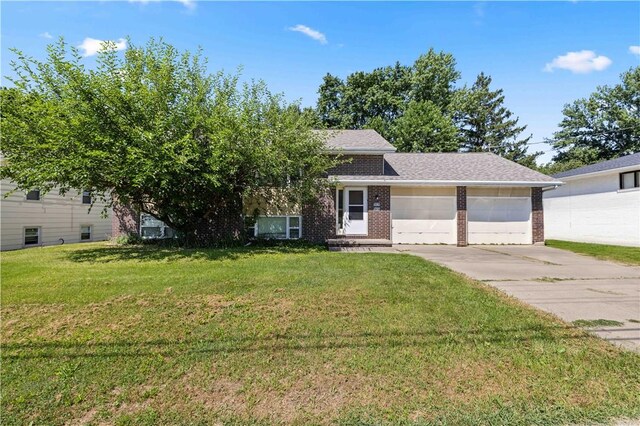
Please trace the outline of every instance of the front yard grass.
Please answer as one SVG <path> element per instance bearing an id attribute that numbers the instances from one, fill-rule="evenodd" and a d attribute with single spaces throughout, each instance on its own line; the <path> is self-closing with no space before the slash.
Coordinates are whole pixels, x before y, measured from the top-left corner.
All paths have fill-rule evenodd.
<path id="1" fill-rule="evenodd" d="M 586 254 L 604 260 L 608 260 L 631 265 L 640 265 L 640 248 L 636 247 L 597 244 L 589 243 L 584 243 L 556 240 L 546 240 L 545 243 L 548 246 L 571 251 L 581 254 Z"/>
<path id="2" fill-rule="evenodd" d="M 625 417 L 640 418 L 640 354 L 623 351 L 576 328 L 520 304 L 479 283 L 470 281 L 444 268 L 409 255 L 366 253 L 333 253 L 314 248 L 206 250 L 163 249 L 152 247 L 117 247 L 96 243 L 2 253 L 2 326 L 1 405 L 2 424 L 273 424 L 417 424 L 494 425 L 590 423 Z"/>

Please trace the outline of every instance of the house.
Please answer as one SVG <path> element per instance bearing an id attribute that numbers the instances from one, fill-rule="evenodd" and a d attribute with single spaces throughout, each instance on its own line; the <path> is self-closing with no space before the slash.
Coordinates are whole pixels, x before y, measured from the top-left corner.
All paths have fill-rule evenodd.
<path id="1" fill-rule="evenodd" d="M 551 239 L 633 246 L 640 246 L 640 152 L 615 159 L 578 168 L 554 175 L 554 177 L 565 182 L 563 186 L 553 191 L 544 193 L 544 206 L 547 237 Z"/>
<path id="2" fill-rule="evenodd" d="M 92 201 L 92 194 L 88 191 L 72 191 L 64 196 L 55 189 L 46 194 L 36 190 L 25 193 L 21 191 L 14 192 L 6 198 L 3 197 L 17 187 L 10 180 L 2 180 L 0 186 L 2 198 L 0 211 L 1 233 L 1 251 L 31 247 L 104 240 L 111 236 L 111 217 L 102 217 L 102 212 L 105 205 L 97 200 L 89 212 Z"/>
<path id="3" fill-rule="evenodd" d="M 339 165 L 328 172 L 333 188 L 316 203 L 293 208 L 288 211 L 272 211 L 247 223 L 249 234 L 257 237 L 291 239 L 301 238 L 314 242 L 332 245 L 449 244 L 464 246 L 468 244 L 530 244 L 544 242 L 542 188 L 554 188 L 562 182 L 490 153 L 396 153 L 394 147 L 374 130 L 326 131 L 328 155 L 340 155 L 349 161 Z M 114 223 L 114 235 L 141 227 L 139 216 L 124 214 L 126 220 Z"/>

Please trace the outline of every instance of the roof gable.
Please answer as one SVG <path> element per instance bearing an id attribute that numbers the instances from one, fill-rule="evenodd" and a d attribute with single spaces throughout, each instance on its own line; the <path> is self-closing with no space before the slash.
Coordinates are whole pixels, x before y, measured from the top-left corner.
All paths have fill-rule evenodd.
<path id="1" fill-rule="evenodd" d="M 374 130 L 370 129 L 363 129 L 361 130 L 316 130 L 314 131 L 326 138 L 326 146 L 331 151 L 356 152 L 374 152 L 378 153 L 395 152 L 396 148 L 392 145 L 378 133 Z"/>

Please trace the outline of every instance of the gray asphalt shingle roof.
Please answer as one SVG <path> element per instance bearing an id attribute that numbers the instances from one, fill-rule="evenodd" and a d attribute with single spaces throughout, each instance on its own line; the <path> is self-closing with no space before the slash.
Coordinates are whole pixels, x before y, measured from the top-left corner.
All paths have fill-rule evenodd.
<path id="1" fill-rule="evenodd" d="M 333 150 L 356 151 L 379 151 L 394 152 L 396 148 L 374 130 L 367 129 L 361 130 L 317 130 L 315 131 L 327 137 L 326 144 L 329 149 Z"/>
<path id="2" fill-rule="evenodd" d="M 555 184 L 558 180 L 545 175 L 491 153 L 391 153 L 384 155 L 385 161 L 385 174 L 381 176 L 332 176 L 338 180 L 365 181 L 369 180 L 400 181 L 425 181 L 498 182 L 544 183 Z"/>
<path id="3" fill-rule="evenodd" d="M 592 173 L 634 166 L 640 166 L 640 153 L 633 154 L 606 161 L 573 169 L 553 175 L 556 178 L 560 178 Z"/>

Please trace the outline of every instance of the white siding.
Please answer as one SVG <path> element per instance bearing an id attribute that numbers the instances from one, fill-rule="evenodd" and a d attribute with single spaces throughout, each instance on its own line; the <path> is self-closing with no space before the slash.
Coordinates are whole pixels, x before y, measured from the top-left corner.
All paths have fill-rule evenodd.
<path id="1" fill-rule="evenodd" d="M 617 171 L 601 175 L 580 177 L 566 180 L 564 185 L 554 190 L 545 191 L 543 196 L 545 228 L 545 237 L 549 239 L 556 239 L 583 242 L 635 246 L 640 246 L 640 189 L 619 190 L 619 175 Z"/>
<path id="2" fill-rule="evenodd" d="M 64 239 L 65 243 L 75 243 L 80 242 L 80 225 L 92 225 L 92 241 L 97 241 L 109 238 L 111 234 L 111 210 L 108 211 L 109 217 L 101 217 L 104 204 L 96 202 L 89 213 L 87 204 L 82 204 L 81 192 L 71 191 L 63 197 L 55 189 L 45 195 L 41 195 L 40 201 L 26 201 L 24 192 L 16 191 L 7 198 L 3 196 L 14 189 L 15 185 L 9 181 L 1 180 L 0 222 L 1 250 L 12 250 L 24 247 L 24 227 L 40 227 L 40 245 L 55 245 L 60 244 L 60 238 Z"/>

